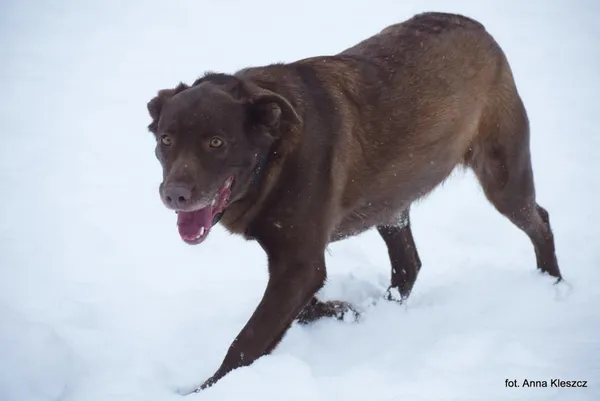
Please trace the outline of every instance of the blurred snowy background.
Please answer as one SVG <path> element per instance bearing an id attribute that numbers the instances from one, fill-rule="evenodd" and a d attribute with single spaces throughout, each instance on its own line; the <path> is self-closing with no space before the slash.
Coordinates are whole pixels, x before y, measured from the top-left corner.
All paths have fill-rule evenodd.
<path id="1" fill-rule="evenodd" d="M 335 401 L 546 400 L 591 401 L 600 399 L 600 175 L 599 89 L 600 79 L 600 4 L 597 0 L 552 1 L 302 1 L 95 1 L 3 0 L 0 5 L 0 189 L 0 401 L 34 401 L 181 400 L 176 388 L 200 383 L 216 370 L 230 343 L 253 311 L 267 282 L 266 259 L 258 245 L 229 235 L 219 226 L 202 246 L 189 247 L 178 238 L 174 216 L 159 201 L 160 166 L 154 157 L 146 104 L 158 89 L 193 80 L 206 70 L 231 72 L 243 67 L 337 52 L 415 13 L 432 10 L 462 13 L 481 21 L 505 50 L 531 118 L 534 169 L 539 202 L 549 210 L 562 272 L 572 287 L 571 293 L 535 271 L 534 253 L 528 239 L 488 204 L 471 174 L 459 174 L 413 209 L 413 230 L 424 266 L 411 299 L 404 307 L 383 302 L 366 310 L 362 325 L 325 320 L 309 327 L 294 326 L 273 354 L 227 376 L 213 388 L 185 400 Z M 365 306 L 384 291 L 389 280 L 389 262 L 383 242 L 374 231 L 332 246 L 328 255 L 329 282 L 322 292 L 324 298 L 340 298 Z M 588 388 L 546 389 L 505 388 L 505 379 L 529 380 L 588 380 Z"/>

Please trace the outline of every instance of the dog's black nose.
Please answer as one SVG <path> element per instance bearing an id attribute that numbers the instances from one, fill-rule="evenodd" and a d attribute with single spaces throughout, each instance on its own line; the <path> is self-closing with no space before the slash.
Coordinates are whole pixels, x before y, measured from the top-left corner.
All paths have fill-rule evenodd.
<path id="1" fill-rule="evenodd" d="M 177 209 L 185 208 L 190 202 L 192 198 L 192 191 L 191 187 L 186 185 L 180 184 L 168 184 L 164 189 L 164 197 L 167 204 L 169 206 L 172 208 Z"/>

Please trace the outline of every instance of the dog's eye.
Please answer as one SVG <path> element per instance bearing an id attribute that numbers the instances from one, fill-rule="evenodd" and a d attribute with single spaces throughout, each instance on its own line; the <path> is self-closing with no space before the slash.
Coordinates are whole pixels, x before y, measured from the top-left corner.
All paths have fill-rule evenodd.
<path id="1" fill-rule="evenodd" d="M 217 137 L 213 137 L 210 141 L 209 145 L 213 148 L 218 148 L 222 146 L 224 142 L 223 140 Z"/>
<path id="2" fill-rule="evenodd" d="M 172 140 L 170 136 L 165 134 L 160 137 L 161 142 L 166 146 L 170 146 L 172 144 Z"/>

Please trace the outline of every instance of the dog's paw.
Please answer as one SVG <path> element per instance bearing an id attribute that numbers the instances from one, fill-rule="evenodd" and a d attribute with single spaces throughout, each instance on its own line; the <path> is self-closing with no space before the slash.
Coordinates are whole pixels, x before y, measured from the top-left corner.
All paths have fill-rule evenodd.
<path id="1" fill-rule="evenodd" d="M 384 294 L 383 298 L 388 301 L 397 302 L 395 303 L 403 304 L 406 300 L 408 297 L 408 295 L 402 295 L 400 291 L 397 287 L 394 287 L 390 286 Z"/>
<path id="2" fill-rule="evenodd" d="M 553 283 L 555 292 L 555 299 L 558 301 L 564 301 L 572 295 L 574 291 L 573 285 L 562 278 L 557 280 Z"/>
<path id="3" fill-rule="evenodd" d="M 353 305 L 347 302 L 337 301 L 331 301 L 332 306 L 336 312 L 335 317 L 339 320 L 346 322 L 355 322 L 359 321 L 361 315 L 354 307 Z"/>
<path id="4" fill-rule="evenodd" d="M 198 386 L 195 386 L 191 387 L 179 388 L 175 390 L 176 393 L 181 396 L 186 396 L 194 394 L 199 392 L 203 390 Z"/>
<path id="5" fill-rule="evenodd" d="M 350 303 L 341 301 L 329 301 L 325 302 L 319 301 L 313 301 L 306 307 L 302 311 L 297 318 L 298 322 L 302 324 L 308 324 L 325 317 L 331 317 L 346 322 L 355 322 L 359 320 L 360 314 Z"/>

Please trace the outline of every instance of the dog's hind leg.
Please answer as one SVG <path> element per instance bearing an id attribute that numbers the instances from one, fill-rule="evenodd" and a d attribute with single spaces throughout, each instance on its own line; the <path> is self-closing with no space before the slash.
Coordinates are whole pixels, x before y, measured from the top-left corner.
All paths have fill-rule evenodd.
<path id="1" fill-rule="evenodd" d="M 377 230 L 386 244 L 391 263 L 391 284 L 387 292 L 386 297 L 388 300 L 403 301 L 408 298 L 413 288 L 419 271 L 421 267 L 421 263 L 411 230 L 409 208 L 401 212 L 398 220 L 387 225 L 377 226 Z"/>
<path id="2" fill-rule="evenodd" d="M 505 119 L 493 114 L 482 127 L 482 136 L 472 148 L 473 152 L 467 163 L 471 166 L 483 188 L 485 195 L 497 210 L 528 236 L 534 248 L 539 269 L 560 280 L 562 278 L 557 261 L 553 234 L 550 224 L 548 212 L 536 202 L 536 198 L 530 151 L 529 124 L 526 112 L 520 100 L 516 99 L 511 107 L 498 108 L 503 112 L 508 114 Z"/>

